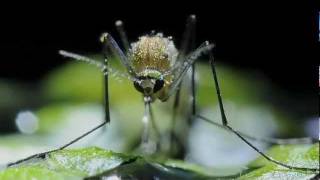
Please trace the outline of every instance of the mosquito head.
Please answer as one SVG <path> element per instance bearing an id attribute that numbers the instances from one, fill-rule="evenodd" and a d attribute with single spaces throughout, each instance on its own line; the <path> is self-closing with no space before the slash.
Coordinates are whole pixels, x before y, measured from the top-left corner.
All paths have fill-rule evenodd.
<path id="1" fill-rule="evenodd" d="M 142 93 L 146 96 L 150 96 L 155 93 L 156 93 L 163 88 L 164 84 L 164 82 L 163 78 L 157 78 L 149 76 L 142 76 L 137 79 L 139 80 L 134 81 L 134 86 L 138 91 Z"/>
<path id="2" fill-rule="evenodd" d="M 169 85 L 171 79 L 164 73 L 170 71 L 176 60 L 178 53 L 177 49 L 176 49 L 171 37 L 165 37 L 160 33 L 157 34 L 153 34 L 140 37 L 138 41 L 132 44 L 128 55 L 132 65 L 134 71 L 137 76 L 134 85 L 137 90 L 142 93 L 146 96 L 150 96 L 157 97 L 164 93 L 163 89 Z M 152 96 L 156 94 L 157 92 L 157 96 Z"/>

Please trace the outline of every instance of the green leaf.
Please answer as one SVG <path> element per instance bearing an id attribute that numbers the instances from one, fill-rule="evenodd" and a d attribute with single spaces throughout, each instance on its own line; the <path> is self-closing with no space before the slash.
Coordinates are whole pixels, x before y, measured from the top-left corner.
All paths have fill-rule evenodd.
<path id="1" fill-rule="evenodd" d="M 16 179 L 23 180 L 31 180 L 29 179 L 38 180 L 53 180 L 53 179 L 57 180 L 70 179 L 76 179 L 76 177 L 74 177 L 62 174 L 40 166 L 25 166 L 27 167 L 8 168 L 7 170 L 0 172 L 0 179 L 3 180 L 12 180 Z"/>
<path id="2" fill-rule="evenodd" d="M 131 156 L 113 152 L 94 147 L 89 148 L 68 150 L 63 150 L 52 153 L 46 158 L 44 160 L 40 159 L 34 159 L 17 166 L 8 168 L 0 172 L 0 180 L 13 179 L 55 179 L 79 179 L 85 177 L 90 177 L 95 178 L 113 176 L 116 174 L 123 177 L 150 177 L 155 176 L 171 178 L 175 177 L 201 179 L 205 177 L 205 176 L 193 171 L 171 166 L 167 166 L 160 163 L 150 161 L 143 158 L 132 155 Z"/>
<path id="3" fill-rule="evenodd" d="M 221 174 L 220 170 L 201 166 L 179 160 L 174 160 L 170 159 L 165 161 L 160 162 L 133 155 L 128 155 L 117 153 L 99 148 L 93 147 L 88 148 L 68 150 L 63 150 L 52 153 L 44 159 L 34 159 L 17 166 L 8 168 L 0 172 L 0 180 L 15 179 L 46 179 L 50 180 L 71 179 L 81 179 L 85 177 L 89 179 L 100 179 L 110 177 L 133 178 L 149 178 L 156 177 L 159 179 L 271 179 L 308 179 L 315 176 L 316 172 L 293 170 L 276 165 L 261 158 L 259 158 L 250 164 L 248 169 L 227 176 Z M 314 168 L 319 168 L 319 143 L 312 146 L 305 145 L 276 146 L 270 150 L 268 154 L 278 160 L 290 165 Z"/>
<path id="4" fill-rule="evenodd" d="M 43 160 L 39 159 L 33 159 L 19 166 L 8 168 L 0 173 L 0 179 L 64 179 L 68 179 L 71 177 L 82 177 L 91 176 L 96 174 L 101 173 L 109 169 L 116 167 L 125 162 L 136 157 L 134 156 L 129 156 L 109 151 L 94 147 L 89 147 L 91 148 L 68 150 L 62 150 L 57 152 L 51 153 L 48 157 Z"/>
<path id="5" fill-rule="evenodd" d="M 279 146 L 275 146 L 269 150 L 268 155 L 279 161 L 292 166 L 319 169 L 319 143 L 312 145 L 293 145 Z M 286 168 L 268 161 L 261 157 L 249 164 L 250 167 L 262 167 L 241 177 L 240 179 L 298 179 L 296 180 L 305 179 L 309 179 L 315 176 L 316 172 L 308 171 L 294 170 Z"/>
<path id="6" fill-rule="evenodd" d="M 115 153 L 111 151 L 107 151 L 96 147 L 91 148 L 71 150 L 63 150 L 56 153 L 53 153 L 47 161 L 51 168 L 57 171 L 71 173 L 76 175 L 85 176 L 91 176 L 96 174 L 101 173 L 107 170 L 118 166 L 134 157 L 127 156 L 119 153 Z"/>
<path id="7" fill-rule="evenodd" d="M 111 179 L 117 177 L 121 177 L 121 179 L 196 179 L 200 180 L 205 179 L 209 179 L 209 177 L 200 174 L 196 172 L 187 170 L 177 167 L 173 167 L 164 165 L 159 163 L 147 161 L 148 160 L 141 158 L 139 158 L 134 161 L 130 163 L 126 164 L 110 170 L 96 176 L 91 177 L 86 179 L 106 179 L 110 178 Z"/>

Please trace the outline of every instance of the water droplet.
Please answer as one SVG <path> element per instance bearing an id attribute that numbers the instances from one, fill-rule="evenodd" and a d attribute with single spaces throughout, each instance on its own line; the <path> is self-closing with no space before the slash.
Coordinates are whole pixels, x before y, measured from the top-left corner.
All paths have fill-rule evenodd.
<path id="1" fill-rule="evenodd" d="M 19 112 L 15 120 L 16 125 L 21 133 L 30 134 L 34 133 L 38 128 L 39 124 L 38 123 L 38 118 L 33 112 L 29 111 L 22 111 L 20 112 Z"/>

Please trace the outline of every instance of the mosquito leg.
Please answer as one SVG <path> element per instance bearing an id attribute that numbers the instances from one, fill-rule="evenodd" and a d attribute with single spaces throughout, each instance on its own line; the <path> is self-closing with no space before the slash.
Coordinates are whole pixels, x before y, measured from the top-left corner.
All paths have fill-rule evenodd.
<path id="1" fill-rule="evenodd" d="M 193 33 L 192 32 L 194 28 L 195 24 L 195 15 L 190 15 L 187 20 L 187 21 L 185 29 L 180 46 L 181 46 L 179 52 L 178 60 L 180 61 L 184 58 L 185 58 L 187 52 L 190 48 L 190 39 Z M 172 123 L 171 132 L 171 139 L 173 138 L 173 134 L 172 134 L 175 128 L 176 117 L 177 109 L 179 105 L 180 95 L 180 89 L 182 82 L 182 80 L 178 86 L 178 88 L 176 93 L 174 102 L 173 107 Z"/>
<path id="2" fill-rule="evenodd" d="M 76 138 L 64 145 L 58 148 L 48 151 L 32 155 L 23 159 L 16 161 L 17 162 L 8 163 L 7 166 L 8 167 L 14 166 L 27 161 L 34 158 L 44 158 L 50 153 L 65 149 L 66 148 L 71 145 L 75 143 L 88 135 L 102 127 L 107 124 L 110 120 L 108 122 L 106 118 L 106 120 L 97 126 L 88 131 L 80 136 Z M 105 116 L 108 117 L 108 115 Z"/>
<path id="3" fill-rule="evenodd" d="M 105 122 L 109 123 L 110 121 L 109 98 L 109 94 L 108 81 L 109 77 L 108 68 L 109 63 L 108 60 L 108 53 L 106 48 L 103 48 L 104 62 L 104 64 L 106 68 L 104 70 L 104 101 L 105 117 Z M 105 44 L 106 43 L 106 41 L 102 42 Z M 106 45 L 104 45 L 104 46 L 105 47 Z"/>
<path id="4" fill-rule="evenodd" d="M 190 50 L 195 48 L 195 44 L 196 32 L 195 34 L 196 28 L 196 16 L 194 15 L 190 15 L 188 18 L 185 32 L 181 47 L 181 58 L 184 58 L 186 53 L 189 53 Z M 191 113 L 193 117 L 196 113 L 196 100 L 195 96 L 196 92 L 195 85 L 195 64 L 194 62 L 191 66 L 190 75 L 191 73 Z M 189 120 L 189 124 L 191 123 L 192 119 L 191 117 Z"/>
<path id="5" fill-rule="evenodd" d="M 8 167 L 12 166 L 17 165 L 24 162 L 34 158 L 44 158 L 50 153 L 58 151 L 64 149 L 69 146 L 75 143 L 83 138 L 88 135 L 107 124 L 107 123 L 105 120 L 104 122 L 95 127 L 87 132 L 83 134 L 75 139 L 64 145 L 58 148 L 48 151 L 32 155 L 26 158 L 16 161 L 17 162 L 8 163 L 7 166 Z"/>
<path id="6" fill-rule="evenodd" d="M 215 68 L 213 56 L 211 52 L 209 53 L 210 59 L 210 63 L 213 75 L 216 91 L 216 92 L 218 99 L 219 106 L 221 115 L 222 121 L 223 126 L 227 126 L 228 124 L 227 119 L 225 113 L 224 106 L 222 100 L 221 92 L 220 91 L 220 87 L 218 82 L 217 75 Z"/>
<path id="7" fill-rule="evenodd" d="M 222 121 L 223 126 L 233 133 L 237 136 L 244 142 L 254 150 L 262 156 L 269 161 L 281 166 L 291 169 L 297 170 L 310 171 L 315 171 L 315 172 L 319 171 L 319 169 L 313 168 L 299 167 L 288 165 L 276 160 L 271 157 L 267 155 L 257 148 L 252 144 L 238 132 L 236 131 L 231 127 L 228 124 L 224 109 L 223 105 L 222 98 L 218 81 L 217 74 L 215 68 L 213 56 L 211 52 L 209 53 L 210 59 L 211 69 L 212 69 L 214 81 L 216 89 L 216 93 L 218 98 L 218 101 L 220 109 Z M 200 118 L 201 119 L 203 120 L 204 119 Z"/>
<path id="8" fill-rule="evenodd" d="M 180 46 L 178 61 L 182 61 L 183 57 L 184 59 L 189 50 L 194 48 L 195 40 L 195 32 L 196 16 L 194 15 L 190 15 L 187 20 L 186 26 L 185 29 L 181 43 L 181 48 Z M 173 106 L 172 118 L 169 147 L 170 151 L 172 151 L 173 140 L 177 138 L 173 137 L 175 136 L 175 130 L 176 120 L 177 110 L 179 105 L 180 97 L 180 89 L 182 82 L 182 80 L 179 85 L 177 86 L 179 86 L 175 95 L 175 98 Z M 191 100 L 194 101 L 194 98 Z M 193 106 L 192 109 L 195 109 Z M 194 73 L 193 71 L 192 69 L 192 73 Z"/>
<path id="9" fill-rule="evenodd" d="M 296 138 L 282 139 L 276 138 L 254 137 L 239 131 L 233 130 L 235 131 L 245 138 L 248 139 L 259 142 L 276 145 L 280 145 L 297 144 L 310 144 L 320 142 L 317 139 L 309 137 Z M 227 131 L 230 132 L 229 129 L 224 126 L 223 125 L 213 121 L 214 120 L 210 120 L 210 119 L 200 115 L 196 115 L 193 117 L 201 119 L 217 127 Z"/>
<path id="10" fill-rule="evenodd" d="M 108 93 L 108 62 L 106 57 L 106 53 L 104 50 L 105 59 L 104 64 L 106 68 L 104 68 L 104 84 L 105 88 L 104 89 L 104 93 L 105 117 L 103 122 L 90 130 L 86 132 L 80 136 L 76 138 L 62 146 L 58 148 L 48 151 L 32 155 L 23 159 L 16 161 L 17 162 L 8 163 L 7 166 L 8 167 L 12 166 L 17 165 L 31 159 L 36 158 L 43 158 L 50 153 L 58 151 L 64 149 L 80 140 L 93 132 L 97 130 L 105 125 L 110 122 L 109 102 Z"/>
<path id="11" fill-rule="evenodd" d="M 175 64 L 174 67 L 169 71 L 174 72 L 175 77 L 174 80 L 174 81 L 169 88 L 168 92 L 166 97 L 163 98 L 163 101 L 167 100 L 177 89 L 183 78 L 190 68 L 198 58 L 199 57 L 205 53 L 208 53 L 214 46 L 213 44 L 209 44 L 209 43 L 210 42 L 206 41 L 203 43 L 196 49 L 187 55 L 184 59 L 182 64 L 180 64 L 181 66 Z"/>
<path id="12" fill-rule="evenodd" d="M 171 125 L 170 134 L 169 147 L 169 151 L 172 152 L 173 150 L 173 143 L 175 139 L 175 132 L 176 120 L 177 112 L 180 100 L 180 90 L 181 84 L 180 84 L 175 95 L 175 99 L 174 99 L 172 115 Z"/>
<path id="13" fill-rule="evenodd" d="M 257 139 L 247 135 L 246 135 L 235 130 L 228 125 L 224 126 L 216 123 L 216 122 L 209 120 L 209 119 L 199 115 L 194 116 L 211 124 L 218 126 L 227 130 L 228 131 L 233 133 L 237 136 L 248 145 L 267 160 L 272 162 L 276 164 L 290 169 L 308 171 L 319 171 L 319 169 L 313 168 L 299 167 L 288 165 L 276 160 L 269 156 L 264 153 L 248 141 L 247 139 L 251 139 L 255 140 Z"/>
<path id="14" fill-rule="evenodd" d="M 127 38 L 127 36 L 125 32 L 123 22 L 121 20 L 117 20 L 115 23 L 115 25 L 120 36 L 123 46 L 125 50 L 125 52 L 128 52 L 129 48 L 129 42 Z"/>
<path id="15" fill-rule="evenodd" d="M 50 153 L 65 149 L 66 148 L 71 145 L 75 143 L 88 135 L 102 127 L 107 124 L 110 120 L 108 117 L 110 116 L 108 115 L 106 115 L 107 119 L 102 123 L 88 131 L 80 136 L 76 138 L 64 145 L 58 148 L 48 151 L 32 155 L 23 159 L 16 161 L 17 162 L 8 163 L 7 166 L 8 167 L 12 166 L 17 165 L 24 162 L 34 158 L 44 158 Z M 108 121 L 106 120 L 109 119 Z"/>
<path id="16" fill-rule="evenodd" d="M 194 116 L 196 113 L 196 94 L 195 77 L 195 63 L 193 63 L 191 67 L 191 99 L 192 116 Z M 196 23 L 196 19 L 195 15 L 191 15 L 190 17 L 193 25 L 191 35 L 191 49 L 193 49 L 195 48 L 196 28 L 195 30 Z M 193 120 L 193 118 L 189 118 L 190 120 L 191 121 Z M 188 122 L 191 124 L 192 122 Z"/>
<path id="17" fill-rule="evenodd" d="M 195 35 L 195 31 L 196 17 L 195 15 L 190 15 L 187 20 L 187 21 L 184 33 L 183 34 L 182 40 L 180 45 L 179 54 L 178 60 L 179 60 L 183 59 L 190 50 L 194 48 Z"/>
<path id="18" fill-rule="evenodd" d="M 103 46 L 104 52 L 110 52 L 107 50 L 111 50 L 111 54 L 107 53 L 105 53 L 105 56 L 109 56 L 110 59 L 112 54 L 118 57 L 121 62 L 123 66 L 125 66 L 129 74 L 134 78 L 136 77 L 136 75 L 132 68 L 131 64 L 127 57 L 124 53 L 120 48 L 117 43 L 110 34 L 106 33 L 103 33 L 101 37 L 100 36 L 100 41 L 103 43 L 104 47 Z"/>

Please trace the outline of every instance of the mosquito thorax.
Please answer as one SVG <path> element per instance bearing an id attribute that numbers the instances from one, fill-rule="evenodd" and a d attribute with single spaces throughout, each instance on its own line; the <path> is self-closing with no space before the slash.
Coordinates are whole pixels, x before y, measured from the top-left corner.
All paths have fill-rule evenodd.
<path id="1" fill-rule="evenodd" d="M 129 52 L 129 56 L 131 60 L 134 70 L 138 74 L 143 72 L 144 70 L 149 69 L 157 70 L 160 72 L 165 72 L 169 70 L 171 66 L 175 63 L 178 53 L 177 49 L 176 49 L 171 37 L 164 37 L 161 33 L 154 35 L 148 35 L 140 37 L 137 42 L 131 44 L 131 48 Z"/>
<path id="2" fill-rule="evenodd" d="M 177 49 L 176 49 L 171 37 L 165 37 L 160 33 L 154 35 L 148 35 L 140 37 L 138 41 L 131 44 L 131 48 L 129 51 L 128 57 L 130 58 L 133 69 L 137 75 L 137 79 L 134 83 L 135 88 L 144 95 L 153 96 L 157 93 L 157 98 L 161 99 L 161 96 L 164 96 L 167 88 L 171 83 L 172 78 L 170 74 L 168 76 L 167 72 L 169 72 L 175 63 L 178 53 Z"/>

